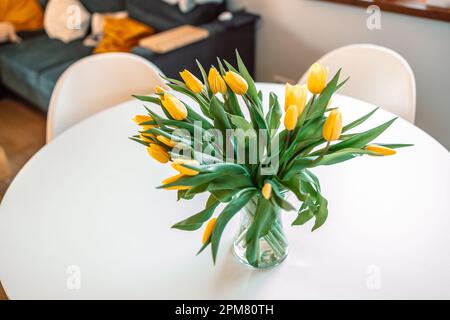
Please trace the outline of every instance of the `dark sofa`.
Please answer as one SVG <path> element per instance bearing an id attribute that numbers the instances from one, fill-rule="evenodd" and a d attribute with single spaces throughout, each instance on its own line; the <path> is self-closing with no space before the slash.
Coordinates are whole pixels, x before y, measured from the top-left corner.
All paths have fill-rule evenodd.
<path id="1" fill-rule="evenodd" d="M 157 54 L 141 47 L 134 48 L 133 53 L 140 55 L 153 62 L 168 76 L 178 78 L 178 72 L 184 68 L 188 68 L 196 73 L 195 59 L 200 60 L 205 67 L 216 63 L 216 57 L 221 57 L 234 62 L 234 53 L 235 47 L 239 50 L 251 73 L 254 69 L 255 33 L 255 27 L 258 16 L 243 12 L 235 13 L 233 20 L 222 22 L 217 20 L 217 16 L 226 9 L 226 4 L 207 4 L 199 6 L 189 13 L 185 14 L 178 10 L 178 7 L 169 5 L 160 0 L 80 0 L 89 12 L 110 12 L 124 10 L 128 10 L 130 17 L 153 27 L 159 32 L 184 24 L 198 25 L 209 30 L 210 36 L 206 39 L 165 54 Z M 60 41 L 48 38 L 44 31 L 36 32 L 20 33 L 23 40 L 21 44 L 6 44 L 0 45 L 0 81 L 2 85 L 46 112 L 53 89 L 59 76 L 72 64 L 78 60 L 92 54 L 93 48 L 83 46 L 83 38 L 66 44 Z M 47 0 L 40 0 L 41 4 L 45 7 Z"/>

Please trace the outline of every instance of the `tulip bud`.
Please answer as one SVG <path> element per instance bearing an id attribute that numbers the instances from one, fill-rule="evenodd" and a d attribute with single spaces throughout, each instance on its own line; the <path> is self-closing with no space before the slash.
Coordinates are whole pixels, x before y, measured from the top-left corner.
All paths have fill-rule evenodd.
<path id="1" fill-rule="evenodd" d="M 160 94 L 162 94 L 166 92 L 166 90 L 160 86 L 158 85 L 156 85 L 155 89 L 155 93 Z"/>
<path id="2" fill-rule="evenodd" d="M 324 124 L 323 129 L 323 136 L 325 140 L 329 141 L 333 141 L 338 140 L 341 134 L 342 130 L 342 116 L 339 110 L 335 109 L 330 112 L 330 113 Z"/>
<path id="3" fill-rule="evenodd" d="M 307 94 L 306 90 L 303 85 L 298 84 L 293 86 L 288 83 L 286 84 L 285 97 L 285 111 L 290 105 L 295 105 L 297 109 L 298 115 L 299 116 L 301 115 L 304 109 L 306 104 Z"/>
<path id="4" fill-rule="evenodd" d="M 272 186 L 271 184 L 266 182 L 263 187 L 262 190 L 262 194 L 265 199 L 268 200 L 271 198 L 272 190 Z"/>
<path id="5" fill-rule="evenodd" d="M 194 176 L 199 174 L 199 172 L 195 170 L 187 168 L 183 166 L 184 164 L 193 165 L 199 165 L 199 163 L 197 160 L 179 159 L 175 159 L 172 165 L 173 168 L 182 174 L 190 176 Z"/>
<path id="6" fill-rule="evenodd" d="M 190 90 L 197 94 L 203 91 L 203 83 L 196 77 L 190 72 L 187 70 L 182 71 L 184 72 L 180 72 L 180 74 L 186 85 Z"/>
<path id="7" fill-rule="evenodd" d="M 285 126 L 288 131 L 290 131 L 294 130 L 297 124 L 298 118 L 298 114 L 297 109 L 295 105 L 292 105 L 287 108 L 284 121 Z"/>
<path id="8" fill-rule="evenodd" d="M 140 124 L 148 122 L 153 121 L 153 118 L 151 116 L 145 115 L 136 115 L 133 119 L 133 121 L 138 125 L 142 125 Z"/>
<path id="9" fill-rule="evenodd" d="M 166 163 L 170 160 L 170 156 L 166 150 L 162 147 L 156 144 L 152 143 L 151 142 L 149 146 L 147 149 L 149 155 L 156 160 L 162 163 Z"/>
<path id="10" fill-rule="evenodd" d="M 239 95 L 243 95 L 247 92 L 248 88 L 248 84 L 247 82 L 242 76 L 235 72 L 231 71 L 228 71 L 225 76 L 225 80 L 226 82 L 233 92 Z"/>
<path id="11" fill-rule="evenodd" d="M 175 182 L 181 178 L 185 177 L 184 176 L 183 174 L 177 174 L 177 175 L 170 177 L 162 181 L 162 184 L 165 185 Z M 166 187 L 163 189 L 170 190 L 186 190 L 191 188 L 191 186 L 172 186 L 170 187 Z"/>
<path id="12" fill-rule="evenodd" d="M 215 94 L 219 93 L 223 94 L 227 91 L 227 87 L 225 82 L 219 73 L 215 68 L 211 68 L 209 72 L 208 78 L 208 82 L 212 92 Z"/>
<path id="13" fill-rule="evenodd" d="M 326 82 L 328 73 L 328 68 L 324 68 L 321 64 L 317 63 L 315 63 L 310 67 L 307 81 L 307 85 L 310 92 L 314 94 L 318 94 L 322 93 L 322 92 L 326 86 Z"/>
<path id="14" fill-rule="evenodd" d="M 211 236 L 217 221 L 217 218 L 213 218 L 211 219 L 210 219 L 206 226 L 203 236 L 202 241 L 203 245 L 204 244 L 209 240 Z"/>
<path id="15" fill-rule="evenodd" d="M 152 142 L 154 141 L 149 138 L 153 138 L 155 136 L 151 134 L 140 134 L 140 139 L 146 142 Z"/>
<path id="16" fill-rule="evenodd" d="M 161 135 L 159 135 L 155 138 L 159 141 L 169 147 L 173 148 L 176 144 L 176 142 L 171 140 L 171 139 L 168 138 Z"/>
<path id="17" fill-rule="evenodd" d="M 161 101 L 163 106 L 175 120 L 184 120 L 187 116 L 188 113 L 185 105 L 179 100 L 173 96 L 169 94 L 165 94 L 161 97 Z"/>
<path id="18" fill-rule="evenodd" d="M 396 154 L 396 150 L 391 149 L 387 147 L 376 145 L 369 145 L 364 148 L 367 150 L 376 153 L 379 155 L 383 156 L 387 156 Z"/>

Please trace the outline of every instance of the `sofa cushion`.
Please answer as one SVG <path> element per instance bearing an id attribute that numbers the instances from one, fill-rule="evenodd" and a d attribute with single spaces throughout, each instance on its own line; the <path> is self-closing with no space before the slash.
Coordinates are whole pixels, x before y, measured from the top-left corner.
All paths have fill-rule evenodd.
<path id="1" fill-rule="evenodd" d="M 91 12 L 98 12 L 102 13 L 109 12 L 123 11 L 126 7 L 125 0 L 81 0 L 81 1 L 86 8 Z"/>
<path id="2" fill-rule="evenodd" d="M 126 6 L 125 1 L 127 0 L 81 0 L 86 9 L 92 13 L 93 12 L 98 12 L 102 13 L 109 12 L 113 12 L 125 10 Z M 45 7 L 49 0 L 39 0 L 39 1 L 43 7 Z"/>
<path id="3" fill-rule="evenodd" d="M 42 72 L 38 78 L 38 81 L 35 94 L 38 98 L 38 102 L 35 104 L 42 106 L 48 106 L 49 104 L 52 93 L 57 81 L 66 69 L 74 63 L 79 60 L 75 59 L 74 60 L 70 60 L 59 65 L 54 66 L 49 68 Z"/>
<path id="4" fill-rule="evenodd" d="M 48 96 L 42 96 L 42 92 L 39 87 L 39 79 L 42 73 L 71 61 L 77 60 L 92 53 L 92 48 L 83 46 L 82 39 L 65 44 L 57 40 L 51 40 L 46 35 L 42 34 L 26 40 L 18 45 L 11 45 L 0 47 L 0 69 L 2 82 L 9 88 L 20 95 L 25 97 L 32 102 L 44 110 L 48 108 Z"/>
<path id="5" fill-rule="evenodd" d="M 199 5 L 193 10 L 187 13 L 182 13 L 177 6 L 170 5 L 160 0 L 127 0 L 127 7 L 130 17 L 150 26 L 159 31 L 167 30 L 180 25 L 187 24 L 198 25 L 209 22 L 217 18 L 218 15 L 225 10 L 225 3 L 218 4 L 214 3 Z"/>

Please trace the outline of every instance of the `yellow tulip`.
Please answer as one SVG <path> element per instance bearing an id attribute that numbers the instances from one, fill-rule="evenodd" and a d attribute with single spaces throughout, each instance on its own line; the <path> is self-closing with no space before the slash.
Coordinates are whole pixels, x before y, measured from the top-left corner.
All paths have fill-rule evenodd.
<path id="1" fill-rule="evenodd" d="M 185 105 L 179 100 L 173 96 L 169 94 L 165 94 L 161 97 L 161 101 L 163 106 L 175 120 L 182 120 L 186 119 L 188 113 Z"/>
<path id="2" fill-rule="evenodd" d="M 133 119 L 134 122 L 138 125 L 142 124 L 143 123 L 153 121 L 153 118 L 151 116 L 145 115 L 136 115 Z"/>
<path id="3" fill-rule="evenodd" d="M 287 108 L 284 120 L 284 123 L 287 130 L 290 131 L 294 130 L 297 124 L 298 119 L 298 115 L 297 108 L 295 105 L 292 105 Z"/>
<path id="4" fill-rule="evenodd" d="M 314 63 L 310 68 L 307 80 L 307 85 L 310 92 L 314 94 L 319 94 L 323 91 L 326 86 L 327 77 L 328 73 L 328 68 L 323 67 L 322 65 L 318 63 Z"/>
<path id="5" fill-rule="evenodd" d="M 272 186 L 271 184 L 266 182 L 263 187 L 262 190 L 262 194 L 265 199 L 268 200 L 271 198 L 272 190 Z"/>
<path id="6" fill-rule="evenodd" d="M 162 163 L 166 163 L 170 160 L 170 156 L 166 150 L 167 149 L 165 149 L 159 145 L 152 143 L 151 142 L 149 146 L 147 149 L 149 155 L 156 160 Z"/>
<path id="7" fill-rule="evenodd" d="M 173 168 L 182 174 L 190 176 L 194 176 L 199 174 L 199 172 L 195 170 L 184 167 L 183 165 L 187 164 L 188 165 L 199 165 L 199 163 L 197 160 L 179 159 L 175 159 L 172 165 Z"/>
<path id="8" fill-rule="evenodd" d="M 151 142 L 153 141 L 149 138 L 154 138 L 154 135 L 150 134 L 140 134 L 140 139 L 146 142 Z"/>
<path id="9" fill-rule="evenodd" d="M 285 95 L 285 111 L 290 105 L 295 105 L 297 109 L 298 116 L 300 116 L 302 113 L 304 109 L 306 104 L 307 94 L 306 90 L 303 85 L 298 84 L 293 86 L 288 83 L 286 84 Z"/>
<path id="10" fill-rule="evenodd" d="M 160 86 L 158 85 L 156 85 L 155 89 L 155 93 L 160 94 L 162 94 L 166 92 L 166 90 Z"/>
<path id="11" fill-rule="evenodd" d="M 173 148 L 176 144 L 176 142 L 171 140 L 171 139 L 168 138 L 161 135 L 158 135 L 156 138 L 157 140 L 166 145 L 169 147 Z"/>
<path id="12" fill-rule="evenodd" d="M 181 178 L 185 177 L 184 176 L 183 174 L 177 174 L 177 175 L 170 177 L 162 181 L 162 184 L 165 185 L 175 182 Z M 189 186 L 170 186 L 172 187 L 167 187 L 163 189 L 170 190 L 186 190 L 192 188 Z"/>
<path id="13" fill-rule="evenodd" d="M 204 244 L 209 240 L 211 236 L 217 221 L 217 218 L 213 218 L 211 219 L 210 219 L 206 226 L 203 236 L 202 241 L 203 245 Z"/>
<path id="14" fill-rule="evenodd" d="M 248 84 L 247 82 L 242 76 L 235 72 L 231 71 L 228 71 L 225 76 L 225 80 L 226 82 L 233 92 L 239 95 L 243 95 L 247 92 L 248 88 Z"/>
<path id="15" fill-rule="evenodd" d="M 186 85 L 190 90 L 197 94 L 203 91 L 203 83 L 196 77 L 190 72 L 187 70 L 182 71 L 184 72 L 180 72 L 180 74 Z"/>
<path id="16" fill-rule="evenodd" d="M 208 82 L 212 92 L 215 94 L 219 93 L 223 94 L 227 91 L 227 87 L 225 82 L 218 71 L 214 68 L 211 68 L 208 75 Z"/>
<path id="17" fill-rule="evenodd" d="M 342 116 L 339 110 L 335 109 L 330 112 L 330 113 L 324 124 L 323 129 L 323 136 L 325 140 L 330 141 L 338 140 L 341 134 L 342 130 Z"/>
<path id="18" fill-rule="evenodd" d="M 367 145 L 365 149 L 372 152 L 376 153 L 383 156 L 387 156 L 396 154 L 396 150 L 390 149 L 390 148 L 377 145 Z"/>

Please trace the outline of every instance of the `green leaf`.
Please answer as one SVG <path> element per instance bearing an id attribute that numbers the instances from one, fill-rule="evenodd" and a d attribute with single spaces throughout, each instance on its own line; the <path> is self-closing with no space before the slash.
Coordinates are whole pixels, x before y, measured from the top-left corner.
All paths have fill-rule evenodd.
<path id="1" fill-rule="evenodd" d="M 230 202 L 224 209 L 217 219 L 216 224 L 212 233 L 211 240 L 212 254 L 214 263 L 215 263 L 220 242 L 221 237 L 224 230 L 226 226 L 233 216 L 243 208 L 252 197 L 256 194 L 256 189 L 252 188 L 245 189 Z"/>
<path id="2" fill-rule="evenodd" d="M 357 126 L 358 126 L 364 122 L 374 114 L 379 108 L 378 106 L 377 108 L 376 108 L 367 114 L 360 118 L 343 127 L 342 132 L 345 132 Z"/>
<path id="3" fill-rule="evenodd" d="M 283 185 L 279 185 L 276 181 L 270 180 L 265 180 L 265 182 L 270 183 L 272 186 L 272 197 L 274 197 L 274 200 L 277 205 L 278 206 L 284 210 L 289 211 L 297 210 L 295 208 L 295 207 L 286 200 L 285 200 L 283 196 L 279 187 Z"/>
<path id="4" fill-rule="evenodd" d="M 213 196 L 222 203 L 226 203 L 230 202 L 235 195 L 239 192 L 239 190 L 233 189 L 231 190 L 216 190 L 210 191 Z"/>
<path id="5" fill-rule="evenodd" d="M 205 222 L 209 220 L 217 207 L 219 203 L 216 199 L 209 201 L 208 199 L 207 207 L 203 210 L 196 214 L 188 218 L 173 225 L 172 228 L 188 231 L 198 230 L 203 224 Z"/>
<path id="6" fill-rule="evenodd" d="M 397 149 L 402 148 L 414 146 L 414 144 L 383 144 L 377 143 L 377 145 L 393 149 Z"/>
<path id="7" fill-rule="evenodd" d="M 207 174 L 199 174 L 195 176 L 186 176 L 181 178 L 174 182 L 157 187 L 158 189 L 170 187 L 175 186 L 194 186 L 212 181 L 220 175 L 217 173 L 209 173 Z"/>
<path id="8" fill-rule="evenodd" d="M 313 164 L 314 167 L 322 165 L 331 165 L 346 161 L 358 156 L 366 154 L 373 155 L 377 155 L 376 153 L 366 150 L 362 149 L 348 148 L 347 149 L 343 149 L 326 155 L 321 159 Z"/>
<path id="9" fill-rule="evenodd" d="M 336 91 L 340 89 L 350 78 L 351 77 L 347 77 L 344 81 L 340 82 L 336 87 Z"/>
<path id="10" fill-rule="evenodd" d="M 230 119 L 231 121 L 235 126 L 237 128 L 241 129 L 245 131 L 249 130 L 253 130 L 253 126 L 244 118 L 240 116 L 234 115 L 230 115 Z"/>
<path id="11" fill-rule="evenodd" d="M 215 128 L 219 129 L 224 135 L 224 139 L 226 136 L 226 130 L 232 128 L 228 118 L 224 110 L 222 103 L 214 96 L 211 100 L 210 107 L 210 111 L 211 115 L 214 120 L 214 124 Z"/>
<path id="12" fill-rule="evenodd" d="M 149 146 L 149 143 L 133 137 L 130 137 L 129 139 L 139 143 L 147 147 Z"/>
<path id="13" fill-rule="evenodd" d="M 212 93 L 210 89 L 208 78 L 207 74 L 201 63 L 196 58 L 196 63 L 202 75 L 204 85 L 205 85 L 207 89 L 209 94 L 213 94 Z"/>
<path id="14" fill-rule="evenodd" d="M 299 201 L 303 201 L 304 199 L 304 197 L 302 193 L 301 194 L 300 180 L 300 176 L 298 173 L 294 175 L 289 179 L 280 181 L 278 182 L 280 183 L 296 195 L 296 196 Z"/>
<path id="15" fill-rule="evenodd" d="M 282 116 L 282 110 L 280 106 L 278 98 L 275 94 L 271 92 L 269 98 L 269 110 L 266 116 L 266 121 L 268 125 L 270 130 L 278 130 Z"/>
<path id="16" fill-rule="evenodd" d="M 237 190 L 253 186 L 252 180 L 251 180 L 249 176 L 245 175 L 235 175 L 231 176 L 222 176 L 218 178 L 211 182 L 207 188 L 208 191 L 221 190 L 237 189 Z"/>
<path id="17" fill-rule="evenodd" d="M 316 213 L 315 211 L 315 223 L 312 229 L 312 231 L 314 231 L 322 226 L 325 222 L 328 216 L 328 210 L 327 205 L 328 207 L 328 202 L 319 192 L 318 194 L 318 209 Z"/>
<path id="18" fill-rule="evenodd" d="M 248 85 L 248 90 L 247 94 L 253 99 L 255 103 L 259 103 L 259 98 L 257 90 L 253 79 L 249 73 L 245 65 L 238 52 L 238 50 L 236 50 L 236 55 L 239 72 L 246 81 L 247 81 Z"/>
<path id="19" fill-rule="evenodd" d="M 301 180 L 309 183 L 314 186 L 317 192 L 320 192 L 321 190 L 320 183 L 318 179 L 310 170 L 306 169 L 305 169 L 300 172 L 300 176 Z"/>
<path id="20" fill-rule="evenodd" d="M 248 173 L 245 167 L 241 165 L 232 163 L 215 163 L 217 164 L 203 165 L 195 165 L 185 164 L 184 166 L 191 169 L 196 170 L 202 173 L 217 173 L 223 175 L 240 175 L 244 174 L 248 175 Z"/>
<path id="21" fill-rule="evenodd" d="M 297 225 L 303 225 L 313 218 L 314 216 L 314 211 L 307 207 L 303 210 L 299 211 L 297 218 L 292 222 L 292 226 Z"/>
<path id="22" fill-rule="evenodd" d="M 247 244 L 246 257 L 250 265 L 257 267 L 258 263 L 257 259 L 258 257 L 257 252 L 258 254 L 259 239 L 267 234 L 270 230 L 276 220 L 276 213 L 273 209 L 271 203 L 264 198 L 260 196 L 257 207 L 255 211 L 255 217 L 246 234 L 246 242 Z"/>
<path id="23" fill-rule="evenodd" d="M 160 99 L 155 97 L 149 96 L 135 95 L 131 95 L 135 98 L 141 101 L 153 103 L 159 105 L 160 105 Z"/>
<path id="24" fill-rule="evenodd" d="M 336 144 L 330 147 L 329 150 L 331 152 L 348 148 L 359 148 L 363 147 L 376 138 L 388 128 L 397 118 L 395 118 L 377 127 L 371 129 L 362 133 L 356 135 L 346 140 Z"/>

